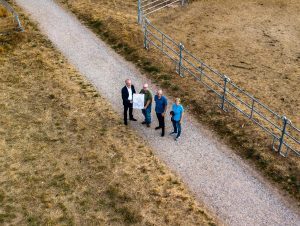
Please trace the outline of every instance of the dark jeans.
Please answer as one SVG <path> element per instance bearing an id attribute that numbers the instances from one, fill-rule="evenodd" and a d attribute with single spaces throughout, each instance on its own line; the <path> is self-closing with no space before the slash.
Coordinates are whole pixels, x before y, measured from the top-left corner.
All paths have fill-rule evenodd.
<path id="1" fill-rule="evenodd" d="M 159 127 L 162 128 L 162 135 L 166 134 L 165 133 L 165 117 L 161 114 L 163 113 L 156 113 L 158 121 L 159 121 Z"/>
<path id="2" fill-rule="evenodd" d="M 133 117 L 133 104 L 131 103 L 128 103 L 124 104 L 124 123 L 127 123 L 127 114 L 129 108 L 129 119 L 132 119 Z"/>
<path id="3" fill-rule="evenodd" d="M 146 125 L 147 124 L 151 124 L 151 111 L 152 105 L 150 104 L 146 109 L 142 109 L 142 112 L 145 118 Z"/>
<path id="4" fill-rule="evenodd" d="M 173 125 L 174 129 L 174 132 L 177 133 L 177 139 L 181 134 L 181 122 L 179 121 L 172 120 Z"/>

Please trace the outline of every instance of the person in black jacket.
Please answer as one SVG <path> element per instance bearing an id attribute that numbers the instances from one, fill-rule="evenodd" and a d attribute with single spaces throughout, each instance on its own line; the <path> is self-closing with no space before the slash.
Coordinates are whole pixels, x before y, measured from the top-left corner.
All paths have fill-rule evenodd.
<path id="1" fill-rule="evenodd" d="M 133 121 L 137 121 L 133 116 L 133 94 L 136 93 L 134 86 L 131 84 L 131 80 L 130 79 L 126 79 L 125 82 L 126 85 L 122 88 L 121 93 L 122 93 L 122 97 L 124 108 L 124 124 L 127 125 L 127 114 L 129 108 L 129 120 Z"/>

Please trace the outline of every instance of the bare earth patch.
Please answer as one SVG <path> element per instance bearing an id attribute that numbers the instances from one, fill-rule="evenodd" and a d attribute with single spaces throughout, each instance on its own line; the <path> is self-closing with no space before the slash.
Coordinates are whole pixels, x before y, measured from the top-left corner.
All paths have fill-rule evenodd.
<path id="1" fill-rule="evenodd" d="M 22 14 L 26 32 L 7 36 L 0 36 L 0 224 L 21 225 L 132 225 L 214 225 L 214 220 L 197 203 L 178 178 L 153 155 L 151 150 L 135 132 L 124 127 L 119 118 L 109 105 L 82 76 L 78 74 L 60 53 L 54 49 L 51 43 L 40 34 L 35 25 L 31 24 Z"/>

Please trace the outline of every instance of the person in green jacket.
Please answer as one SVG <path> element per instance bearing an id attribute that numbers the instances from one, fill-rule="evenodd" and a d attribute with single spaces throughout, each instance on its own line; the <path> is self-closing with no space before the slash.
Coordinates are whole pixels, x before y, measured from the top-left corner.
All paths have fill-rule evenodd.
<path id="1" fill-rule="evenodd" d="M 145 118 L 145 120 L 141 123 L 147 125 L 147 127 L 150 127 L 151 121 L 151 113 L 152 103 L 153 97 L 151 92 L 148 88 L 148 84 L 144 84 L 143 87 L 143 88 L 140 92 L 140 94 L 144 94 L 144 109 L 142 109 L 142 112 Z"/>

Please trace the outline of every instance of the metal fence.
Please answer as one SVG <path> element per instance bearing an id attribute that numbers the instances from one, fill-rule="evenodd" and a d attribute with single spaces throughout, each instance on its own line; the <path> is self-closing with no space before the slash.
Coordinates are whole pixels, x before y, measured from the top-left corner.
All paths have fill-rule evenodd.
<path id="1" fill-rule="evenodd" d="M 0 5 L 4 6 L 8 12 L 12 14 L 13 18 L 11 19 L 16 23 L 17 27 L 13 30 L 20 31 L 24 31 L 24 30 L 19 19 L 19 17 L 15 10 L 11 7 L 12 6 L 5 1 L 4 0 L 0 0 Z M 1 30 L 0 32 L 1 34 Z M 5 32 L 6 34 L 6 31 Z"/>
<path id="2" fill-rule="evenodd" d="M 285 116 L 280 115 L 240 87 L 238 86 L 227 76 L 210 67 L 186 49 L 183 44 L 175 41 L 152 24 L 143 13 L 142 13 L 138 15 L 143 15 L 143 18 L 138 20 L 142 22 L 144 35 L 144 46 L 147 50 L 152 46 L 156 48 L 174 63 L 176 67 L 176 72 L 182 77 L 186 75 L 192 76 L 197 81 L 203 85 L 217 97 L 220 99 L 220 108 L 225 111 L 230 108 L 234 109 L 238 112 L 242 114 L 258 126 L 264 131 L 272 137 L 272 150 L 277 152 L 281 155 L 285 157 L 290 153 L 294 154 L 295 156 L 300 157 L 300 129 L 293 125 L 291 121 Z M 150 1 L 154 3 L 158 1 Z"/>
<path id="3" fill-rule="evenodd" d="M 138 22 L 141 24 L 144 17 L 164 8 L 172 5 L 176 3 L 180 3 L 182 5 L 184 4 L 186 0 L 138 0 Z"/>

